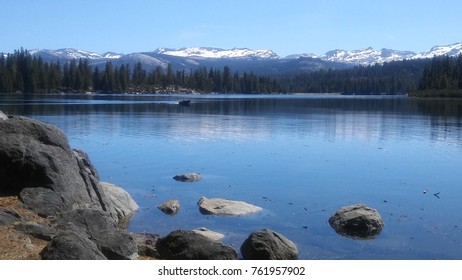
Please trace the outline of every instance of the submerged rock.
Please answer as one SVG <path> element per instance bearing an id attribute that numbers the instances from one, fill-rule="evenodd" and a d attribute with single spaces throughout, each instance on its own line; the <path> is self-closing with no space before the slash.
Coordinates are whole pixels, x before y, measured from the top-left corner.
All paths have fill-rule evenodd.
<path id="1" fill-rule="evenodd" d="M 211 215 L 209 214 L 218 215 L 245 215 L 255 213 L 263 210 L 261 207 L 255 206 L 245 202 L 241 201 L 228 200 L 220 198 L 213 198 L 209 199 L 203 196 L 197 203 L 202 214 Z"/>
<path id="2" fill-rule="evenodd" d="M 241 247 L 241 252 L 244 258 L 248 260 L 294 260 L 298 258 L 298 250 L 295 244 L 291 241 L 281 234 L 268 229 L 253 232 L 244 242 Z"/>
<path id="3" fill-rule="evenodd" d="M 238 256 L 236 251 L 231 247 L 223 245 L 222 243 L 216 242 L 200 234 L 193 231 L 183 230 L 177 230 L 158 240 L 156 246 L 159 253 L 162 259 L 173 260 L 236 260 Z"/>
<path id="4" fill-rule="evenodd" d="M 176 215 L 178 212 L 180 208 L 180 202 L 177 200 L 169 200 L 156 207 L 168 215 Z"/>
<path id="5" fill-rule="evenodd" d="M 196 173 L 189 173 L 185 174 L 180 174 L 173 177 L 174 180 L 182 182 L 196 182 L 200 180 L 202 178 L 200 174 Z"/>
<path id="6" fill-rule="evenodd" d="M 377 210 L 362 204 L 355 204 L 357 205 L 346 206 L 339 209 L 334 215 L 330 217 L 329 222 L 330 226 L 339 234 L 345 236 L 355 239 L 373 239 L 380 233 L 384 225 L 381 217 Z"/>

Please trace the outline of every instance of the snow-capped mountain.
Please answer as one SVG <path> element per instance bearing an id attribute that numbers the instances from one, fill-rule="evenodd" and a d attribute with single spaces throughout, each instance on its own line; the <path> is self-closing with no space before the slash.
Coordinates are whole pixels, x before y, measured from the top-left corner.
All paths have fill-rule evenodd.
<path id="1" fill-rule="evenodd" d="M 330 51 L 320 57 L 321 59 L 329 61 L 346 63 L 357 64 L 371 64 L 388 62 L 392 61 L 397 60 L 409 59 L 416 55 L 414 52 L 408 51 L 399 51 L 390 49 L 386 49 L 376 50 L 370 47 L 369 48 L 357 50 L 350 51 L 340 50 L 336 50 Z"/>
<path id="2" fill-rule="evenodd" d="M 114 52 L 109 52 L 102 54 L 71 48 L 65 48 L 61 49 L 54 50 L 46 49 L 35 49 L 28 52 L 32 55 L 39 56 L 45 59 L 46 58 L 55 58 L 63 60 L 82 59 L 94 60 L 111 59 L 117 59 L 123 56 L 122 54 L 112 53 Z"/>
<path id="3" fill-rule="evenodd" d="M 462 43 L 455 43 L 453 44 L 433 47 L 430 51 L 417 54 L 411 51 L 403 51 L 387 49 L 376 50 L 370 47 L 368 48 L 350 51 L 337 49 L 328 52 L 323 55 L 308 54 L 292 55 L 285 58 L 289 59 L 295 59 L 303 57 L 318 58 L 327 61 L 359 65 L 368 65 L 378 63 L 379 64 L 392 61 L 398 61 L 406 59 L 420 59 L 431 58 L 442 55 L 455 56 L 462 54 Z"/>
<path id="4" fill-rule="evenodd" d="M 45 49 L 36 49 L 28 52 L 32 55 L 39 56 L 45 61 L 59 61 L 64 63 L 73 59 L 88 59 L 91 65 L 103 68 L 109 60 L 116 66 L 129 64 L 132 68 L 136 63 L 141 63 L 144 69 L 150 71 L 158 67 L 166 69 L 169 64 L 175 69 L 188 71 L 200 67 L 210 67 L 222 69 L 225 65 L 236 71 L 252 71 L 259 74 L 278 74 L 299 71 L 309 71 L 332 68 L 338 69 L 351 67 L 353 65 L 367 65 L 407 59 L 414 59 L 431 58 L 435 56 L 445 55 L 454 56 L 462 54 L 462 42 L 453 44 L 433 47 L 430 51 L 417 54 L 411 51 L 401 51 L 389 49 L 383 49 L 377 50 L 370 48 L 349 51 L 337 49 L 330 51 L 322 55 L 318 55 L 310 53 L 292 55 L 282 58 L 270 50 L 255 50 L 244 48 L 223 49 L 217 48 L 180 48 L 176 49 L 160 48 L 154 51 L 125 54 L 107 52 L 103 54 L 71 48 L 53 50 Z"/>
<path id="5" fill-rule="evenodd" d="M 237 48 L 229 49 L 211 48 L 194 47 L 192 48 L 178 48 L 176 49 L 160 48 L 154 51 L 156 53 L 165 55 L 181 57 L 202 58 L 222 59 L 227 58 L 250 59 L 277 59 L 280 57 L 270 50 L 253 50 L 246 48 Z"/>
<path id="6" fill-rule="evenodd" d="M 425 52 L 418 54 L 417 55 L 413 57 L 413 59 L 424 58 L 432 58 L 435 56 L 447 55 L 450 56 L 456 56 L 460 54 L 462 54 L 462 43 L 454 43 L 454 44 L 439 46 L 434 46 L 429 52 Z"/>

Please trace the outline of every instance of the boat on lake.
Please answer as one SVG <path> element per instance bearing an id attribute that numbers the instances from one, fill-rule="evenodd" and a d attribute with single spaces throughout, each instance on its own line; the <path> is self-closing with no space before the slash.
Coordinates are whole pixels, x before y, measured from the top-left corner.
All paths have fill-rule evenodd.
<path id="1" fill-rule="evenodd" d="M 192 100 L 181 100 L 180 102 L 179 100 L 179 105 L 184 106 L 189 106 L 189 105 L 191 101 Z"/>

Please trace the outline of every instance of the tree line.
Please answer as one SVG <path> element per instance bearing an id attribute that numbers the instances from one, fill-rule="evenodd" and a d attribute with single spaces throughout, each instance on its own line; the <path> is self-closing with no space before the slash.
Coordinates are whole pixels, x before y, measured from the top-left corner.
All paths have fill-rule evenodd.
<path id="1" fill-rule="evenodd" d="M 425 96 L 433 96 L 456 97 L 462 97 L 462 54 L 460 54 L 456 57 L 450 57 L 446 56 L 434 57 L 430 62 L 425 65 L 416 95 Z"/>
<path id="2" fill-rule="evenodd" d="M 413 92 L 417 89 L 423 69 L 427 62 L 426 60 L 405 60 L 403 61 L 396 61 L 380 64 L 354 66 L 348 69 L 331 69 L 285 75 L 280 78 L 280 83 L 286 87 L 288 92 L 332 93 L 355 94 L 401 94 Z"/>
<path id="3" fill-rule="evenodd" d="M 36 57 L 22 49 L 11 54 L 0 54 L 0 92 L 5 93 L 17 92 L 38 93 L 69 92 L 143 92 L 147 93 L 193 91 L 208 93 L 212 92 L 223 93 L 332 93 L 355 94 L 401 94 L 408 93 L 419 96 L 462 96 L 462 55 L 455 57 L 442 56 L 431 59 L 405 60 L 365 66 L 357 66 L 347 69 L 332 69 L 309 72 L 297 72 L 276 76 L 260 76 L 250 72 L 233 72 L 227 65 L 222 69 L 200 67 L 193 70 L 174 70 L 170 64 L 165 68 L 158 67 L 151 71 L 145 70 L 140 62 L 131 67 L 127 63 L 116 67 L 110 60 L 101 68 L 91 66 L 88 60 L 72 60 L 63 64 L 59 62 L 44 62 L 41 57 Z"/>
<path id="4" fill-rule="evenodd" d="M 166 70 L 158 67 L 149 72 L 143 68 L 140 62 L 131 67 L 127 63 L 116 67 L 110 60 L 105 64 L 104 68 L 92 67 L 87 60 L 72 60 L 62 65 L 58 62 L 44 62 L 42 58 L 33 56 L 26 50 L 22 49 L 11 54 L 4 55 L 0 53 L 0 92 L 5 93 L 19 92 L 34 93 L 77 92 L 86 92 L 90 91 L 97 92 L 165 92 L 183 90 L 191 90 L 201 92 L 236 93 L 268 93 L 281 92 L 282 89 L 274 78 L 259 76 L 251 72 L 238 73 L 225 66 L 222 70 L 204 67 L 189 71 L 181 70 L 174 71 L 169 64 Z"/>

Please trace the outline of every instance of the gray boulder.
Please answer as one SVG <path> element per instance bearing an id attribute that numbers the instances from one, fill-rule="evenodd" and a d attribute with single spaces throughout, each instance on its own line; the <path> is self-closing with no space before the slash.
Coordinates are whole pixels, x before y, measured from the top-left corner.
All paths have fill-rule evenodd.
<path id="1" fill-rule="evenodd" d="M 296 260 L 298 257 L 298 249 L 294 243 L 281 234 L 268 229 L 253 232 L 244 242 L 241 247 L 241 252 L 244 258 L 248 260 Z"/>
<path id="2" fill-rule="evenodd" d="M 71 149 L 65 135 L 57 127 L 22 117 L 13 117 L 0 121 L 0 194 L 18 195 L 24 205 L 41 215 L 50 218 L 51 227 L 22 221 L 14 227 L 25 233 L 47 240 L 51 240 L 49 246 L 43 251 L 42 258 L 49 259 L 132 259 L 137 258 L 137 247 L 132 237 L 120 227 L 126 224 L 138 207 L 128 193 L 119 187 L 108 183 L 100 183 L 98 173 L 85 152 Z M 83 250 L 90 250 L 86 254 Z M 72 252 L 74 247 L 77 253 Z"/>
<path id="3" fill-rule="evenodd" d="M 230 200 L 219 198 L 210 198 L 202 197 L 198 202 L 199 209 L 202 214 L 209 215 L 214 215 L 231 216 L 252 214 L 257 212 L 262 211 L 262 208 L 242 201 L 238 201 Z"/>
<path id="4" fill-rule="evenodd" d="M 161 258 L 169 260 L 237 260 L 237 253 L 233 248 L 214 241 L 202 235 L 192 231 L 182 230 L 176 230 L 157 241 L 156 246 Z"/>
<path id="5" fill-rule="evenodd" d="M 23 117 L 14 117 L 0 123 L 0 181 L 2 182 L 0 192 L 14 194 L 20 194 L 21 199 L 26 206 L 33 209 L 38 203 L 32 204 L 33 200 L 24 197 L 30 194 L 28 190 L 21 194 L 22 189 L 42 188 L 36 194 L 50 196 L 50 191 L 55 193 L 54 201 L 61 200 L 62 202 L 54 209 L 48 209 L 41 214 L 48 216 L 63 209 L 88 208 L 94 207 L 106 210 L 102 198 L 103 194 L 98 190 L 98 179 L 80 167 L 85 165 L 74 153 L 70 148 L 66 137 L 61 130 L 53 126 Z"/>
<path id="6" fill-rule="evenodd" d="M 52 190 L 47 188 L 38 187 L 34 188 L 25 188 L 21 190 L 20 194 L 20 198 L 23 204 L 37 212 L 41 216 L 47 217 L 55 215 L 55 214 L 68 209 L 68 207 L 58 194 Z"/>
<path id="7" fill-rule="evenodd" d="M 73 232 L 63 232 L 58 235 L 50 241 L 44 249 L 40 253 L 41 258 L 45 260 L 105 260 L 107 259 L 99 250 L 95 243 L 86 237 Z"/>
<path id="8" fill-rule="evenodd" d="M 116 185 L 110 183 L 104 182 L 100 182 L 100 191 L 104 193 L 103 200 L 107 210 L 110 214 L 116 221 L 120 227 L 126 228 L 130 219 L 136 212 L 140 208 L 137 204 L 129 194 L 122 188 Z"/>
<path id="9" fill-rule="evenodd" d="M 96 209 L 76 209 L 65 213 L 61 213 L 57 218 L 56 216 L 58 226 L 58 230 L 66 232 L 74 232 L 78 230 L 86 234 L 87 237 L 94 242 L 102 253 L 109 259 L 136 259 L 138 255 L 137 247 L 133 239 L 129 234 L 118 227 L 114 219 L 110 216 L 108 212 Z"/>
<path id="10" fill-rule="evenodd" d="M 339 209 L 334 215 L 330 217 L 329 222 L 330 225 L 338 234 L 355 239 L 373 239 L 379 234 L 384 226 L 383 220 L 377 210 L 362 204 L 355 204 L 357 205 L 346 206 Z"/>
<path id="11" fill-rule="evenodd" d="M 196 182 L 200 180 L 201 180 L 202 177 L 197 173 L 189 173 L 185 174 L 180 174 L 173 177 L 174 180 L 182 182 Z"/>
<path id="12" fill-rule="evenodd" d="M 169 200 L 156 207 L 168 215 L 176 215 L 178 212 L 180 208 L 180 202 L 177 200 Z"/>

